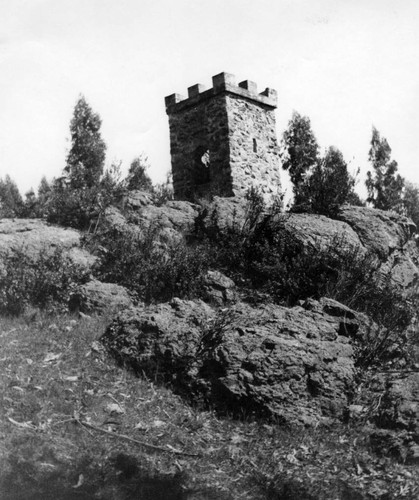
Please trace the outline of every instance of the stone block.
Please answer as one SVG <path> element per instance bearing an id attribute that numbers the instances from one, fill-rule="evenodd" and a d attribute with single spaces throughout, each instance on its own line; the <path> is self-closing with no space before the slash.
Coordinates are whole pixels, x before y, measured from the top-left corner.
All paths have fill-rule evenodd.
<path id="1" fill-rule="evenodd" d="M 256 94 L 257 92 L 257 85 L 255 82 L 248 80 L 246 80 L 239 83 L 239 87 L 243 88 L 247 90 L 252 93 Z"/>
<path id="2" fill-rule="evenodd" d="M 188 88 L 188 97 L 193 97 L 205 91 L 205 86 L 201 84 L 196 84 Z"/>
<path id="3" fill-rule="evenodd" d="M 225 85 L 230 85 L 235 86 L 236 84 L 235 80 L 235 76 L 232 74 L 224 72 L 221 73 L 212 77 L 212 80 L 214 88 L 216 88 Z"/>

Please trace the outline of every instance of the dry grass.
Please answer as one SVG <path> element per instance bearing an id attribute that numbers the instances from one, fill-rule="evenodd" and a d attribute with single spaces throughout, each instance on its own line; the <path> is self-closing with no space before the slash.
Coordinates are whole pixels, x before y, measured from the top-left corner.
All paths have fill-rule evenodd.
<path id="1" fill-rule="evenodd" d="M 275 425 L 245 420 L 220 419 L 212 412 L 193 409 L 172 393 L 148 380 L 140 380 L 114 363 L 97 341 L 108 322 L 106 318 L 49 317 L 34 311 L 18 318 L 0 318 L 0 372 L 1 376 L 0 441 L 0 496 L 3 500 L 68 499 L 247 499 L 367 499 L 416 498 L 419 486 L 414 469 L 372 456 L 358 430 L 345 428 L 290 431 Z M 156 449 L 136 443 L 132 440 L 148 443 Z"/>

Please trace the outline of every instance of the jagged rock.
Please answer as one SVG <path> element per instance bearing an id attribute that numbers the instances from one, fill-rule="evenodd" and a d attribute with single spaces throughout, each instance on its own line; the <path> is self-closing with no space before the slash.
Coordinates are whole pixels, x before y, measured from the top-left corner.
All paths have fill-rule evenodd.
<path id="1" fill-rule="evenodd" d="M 296 243 L 302 251 L 307 250 L 332 250 L 343 257 L 349 251 L 361 258 L 368 255 L 376 260 L 377 275 L 382 277 L 390 275 L 392 282 L 399 290 L 407 295 L 413 293 L 417 295 L 417 291 L 419 280 L 419 253 L 418 248 L 412 237 L 415 226 L 408 218 L 389 212 L 364 207 L 344 206 L 338 214 L 339 220 L 330 219 L 322 215 L 310 214 L 281 214 L 275 217 L 271 224 L 279 226 L 290 242 Z"/>
<path id="2" fill-rule="evenodd" d="M 128 309 L 115 318 L 102 339 L 107 348 L 120 360 L 151 377 L 159 377 L 192 400 L 213 405 L 220 410 L 236 413 L 247 412 L 278 419 L 284 422 L 311 425 L 344 417 L 354 382 L 354 353 L 348 337 L 341 335 L 343 322 L 354 320 L 355 316 L 348 318 L 348 309 L 343 306 L 339 314 L 337 306 L 332 316 L 324 311 L 331 306 L 330 302 L 318 303 L 315 308 L 294 307 L 290 308 L 272 305 L 256 308 L 240 303 L 223 312 L 217 314 L 204 303 L 176 299 L 169 304 Z"/>
<path id="3" fill-rule="evenodd" d="M 90 269 L 97 259 L 81 247 L 81 235 L 76 229 L 65 228 L 51 225 L 44 221 L 39 219 L 0 219 L 0 257 L 17 250 L 22 251 L 30 258 L 36 260 L 39 255 L 52 253 L 58 248 L 63 249 L 68 256 L 72 259 L 74 263 L 87 270 Z"/>
<path id="4" fill-rule="evenodd" d="M 355 311 L 333 299 L 322 297 L 319 301 L 311 299 L 306 300 L 301 302 L 301 306 L 308 311 L 312 311 L 320 315 L 325 314 L 334 318 L 339 324 L 339 335 L 341 335 L 357 341 L 363 341 L 379 334 L 379 328 L 367 315 Z"/>
<path id="5" fill-rule="evenodd" d="M 105 210 L 103 219 L 101 223 L 113 228 L 118 229 L 125 228 L 127 225 L 127 221 L 125 217 L 119 209 L 113 206 L 110 206 Z"/>
<path id="6" fill-rule="evenodd" d="M 415 224 L 408 218 L 392 212 L 363 207 L 343 206 L 339 212 L 338 217 L 347 223 L 356 232 L 364 247 L 371 253 L 376 255 L 381 261 L 379 272 L 383 275 L 390 274 L 393 282 L 402 292 L 409 295 L 413 292 L 416 296 L 419 282 L 419 272 L 418 268 L 419 258 L 418 246 L 412 237 L 416 229 Z"/>
<path id="7" fill-rule="evenodd" d="M 92 280 L 81 286 L 73 295 L 70 302 L 70 310 L 76 310 L 85 313 L 97 312 L 98 313 L 110 313 L 119 311 L 133 305 L 132 300 L 126 288 L 122 286 L 112 283 L 106 283 L 96 280 Z"/>
<path id="8" fill-rule="evenodd" d="M 237 224 L 240 228 L 245 223 L 247 202 L 244 197 L 235 197 L 227 198 L 215 196 L 211 202 L 201 207 L 200 213 L 200 217 L 204 222 L 204 224 L 212 223 L 215 216 L 218 228 L 223 228 Z"/>
<path id="9" fill-rule="evenodd" d="M 123 197 L 122 204 L 124 209 L 137 210 L 141 208 L 149 205 L 153 203 L 153 198 L 151 193 L 145 191 L 139 190 L 128 191 Z"/>
<path id="10" fill-rule="evenodd" d="M 346 222 L 356 233 L 365 248 L 375 253 L 383 260 L 387 258 L 394 250 L 403 248 L 412 236 L 416 228 L 415 224 L 408 218 L 392 212 L 364 207 L 348 206 L 344 206 L 339 210 L 338 218 L 342 221 Z"/>
<path id="11" fill-rule="evenodd" d="M 161 206 L 150 205 L 145 207 L 139 211 L 139 220 L 149 224 L 152 222 L 157 224 L 160 228 L 180 232 L 185 232 L 190 231 L 193 227 L 198 211 L 197 205 L 184 201 L 169 201 Z"/>
<path id="12" fill-rule="evenodd" d="M 236 296 L 234 281 L 218 271 L 208 271 L 208 272 L 204 279 L 203 289 L 204 299 L 216 305 L 224 305 L 235 301 L 237 297 Z"/>
<path id="13" fill-rule="evenodd" d="M 184 234 L 192 231 L 194 227 L 195 219 L 198 213 L 198 206 L 185 201 L 168 201 L 164 205 L 158 206 L 145 202 L 137 207 L 134 211 L 124 211 L 112 206 L 106 209 L 102 223 L 106 227 L 135 233 L 138 232 L 142 233 L 144 230 L 152 225 L 159 231 L 160 240 L 178 239 Z M 134 192 L 146 196 L 150 197 L 150 193 L 138 192 Z"/>
<path id="14" fill-rule="evenodd" d="M 274 218 L 271 225 L 276 225 L 303 249 L 327 250 L 331 248 L 338 252 L 345 252 L 349 250 L 358 250 L 365 254 L 365 250 L 356 232 L 345 222 L 334 220 L 322 215 L 301 213 L 291 213 L 289 214 L 280 214 Z"/>
<path id="15" fill-rule="evenodd" d="M 389 452 L 403 461 L 414 462 L 419 462 L 418 448 L 419 444 L 419 372 L 406 371 L 397 373 L 377 374 L 379 402 L 375 418 L 375 423 L 380 430 L 373 432 L 371 438 L 374 448 L 384 453 Z"/>

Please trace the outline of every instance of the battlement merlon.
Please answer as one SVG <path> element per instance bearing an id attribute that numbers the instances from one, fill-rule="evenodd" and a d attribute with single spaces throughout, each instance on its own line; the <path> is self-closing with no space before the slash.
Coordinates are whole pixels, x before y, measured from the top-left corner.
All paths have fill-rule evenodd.
<path id="1" fill-rule="evenodd" d="M 213 76 L 212 80 L 213 84 L 213 88 L 206 90 L 202 84 L 197 84 L 188 88 L 188 96 L 187 98 L 179 94 L 173 94 L 165 98 L 166 110 L 167 114 L 171 114 L 176 113 L 185 109 L 196 105 L 201 102 L 221 93 L 230 93 L 256 102 L 273 109 L 277 107 L 277 93 L 275 89 L 267 88 L 262 92 L 257 94 L 257 88 L 256 83 L 246 80 L 236 85 L 234 75 L 224 72 L 217 75 Z"/>

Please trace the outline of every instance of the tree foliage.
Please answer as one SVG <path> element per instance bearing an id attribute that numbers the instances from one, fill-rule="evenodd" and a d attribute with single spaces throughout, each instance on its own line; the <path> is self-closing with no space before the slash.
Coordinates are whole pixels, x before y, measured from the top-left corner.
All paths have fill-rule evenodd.
<path id="1" fill-rule="evenodd" d="M 45 217 L 48 212 L 48 205 L 52 192 L 52 185 L 48 181 L 45 176 L 43 176 L 38 187 L 37 195 L 38 207 L 38 217 Z"/>
<path id="2" fill-rule="evenodd" d="M 119 182 L 118 166 L 113 165 L 104 174 L 104 166 L 106 146 L 100 135 L 101 120 L 99 115 L 93 111 L 82 95 L 76 104 L 70 125 L 71 139 L 72 143 L 64 170 L 66 175 L 55 180 L 49 193 L 47 184 L 43 183 L 42 188 L 44 195 L 48 198 L 47 209 L 47 221 L 81 229 L 87 229 L 96 221 L 112 201 L 115 187 Z"/>
<path id="3" fill-rule="evenodd" d="M 296 212 L 311 212 L 334 216 L 341 205 L 349 201 L 361 203 L 354 191 L 355 178 L 349 174 L 347 166 L 342 154 L 336 147 L 330 147 L 322 158 L 319 154 L 319 148 L 308 117 L 303 117 L 295 112 L 283 136 L 283 143 L 285 151 L 283 158 L 283 168 L 289 171 L 290 177 L 293 184 L 294 200 L 292 210 Z"/>
<path id="4" fill-rule="evenodd" d="M 310 118 L 301 116 L 298 112 L 294 112 L 286 130 L 283 135 L 282 141 L 285 151 L 282 165 L 283 169 L 288 171 L 293 185 L 294 201 L 295 205 L 299 205 L 304 202 L 305 194 L 301 192 L 301 188 L 308 172 L 317 164 L 319 147 L 311 127 Z"/>
<path id="5" fill-rule="evenodd" d="M 103 172 L 106 150 L 106 145 L 101 137 L 100 130 L 102 121 L 99 115 L 95 113 L 86 101 L 83 95 L 81 96 L 76 104 L 70 126 L 71 140 L 71 147 L 67 157 L 67 162 L 65 170 L 69 177 L 72 188 L 91 188 L 97 184 Z"/>
<path id="6" fill-rule="evenodd" d="M 385 210 L 394 210 L 398 212 L 403 211 L 403 205 L 402 200 L 404 184 L 404 179 L 397 173 L 398 165 L 396 161 L 391 159 L 391 149 L 386 139 L 380 135 L 377 129 L 373 126 L 371 142 L 371 147 L 369 153 L 369 160 L 373 166 L 373 171 L 368 171 L 367 176 L 366 185 L 368 192 L 367 202 L 371 203 L 374 208 Z"/>
<path id="7" fill-rule="evenodd" d="M 404 209 L 407 216 L 411 218 L 416 225 L 419 231 L 419 186 L 409 182 L 406 182 L 405 187 L 403 201 Z"/>
<path id="8" fill-rule="evenodd" d="M 330 147 L 323 158 L 319 158 L 311 173 L 303 184 L 301 190 L 304 196 L 304 203 L 306 207 L 306 211 L 332 216 L 336 214 L 340 206 L 347 202 L 350 198 L 354 191 L 355 182 L 355 178 L 349 174 L 347 166 L 342 154 L 336 147 Z"/>
<path id="9" fill-rule="evenodd" d="M 25 197 L 23 211 L 23 217 L 28 218 L 37 218 L 39 211 L 39 203 L 34 190 L 32 188 L 27 192 L 25 193 Z"/>
<path id="10" fill-rule="evenodd" d="M 129 168 L 128 175 L 126 181 L 128 190 L 140 190 L 152 192 L 153 186 L 151 179 L 146 172 L 149 167 L 148 158 L 144 155 L 140 155 L 133 160 Z"/>
<path id="11" fill-rule="evenodd" d="M 0 218 L 8 218 L 19 217 L 22 215 L 24 204 L 22 197 L 16 184 L 9 175 L 6 175 L 4 179 L 0 179 Z"/>

